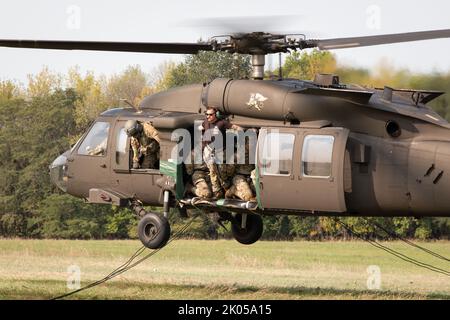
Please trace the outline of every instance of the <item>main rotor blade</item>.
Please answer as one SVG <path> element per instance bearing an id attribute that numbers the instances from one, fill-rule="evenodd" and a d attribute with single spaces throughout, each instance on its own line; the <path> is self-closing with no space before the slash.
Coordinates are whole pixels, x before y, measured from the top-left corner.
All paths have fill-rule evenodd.
<path id="1" fill-rule="evenodd" d="M 212 50 L 212 46 L 210 44 L 202 43 L 163 43 L 129 42 L 108 42 L 86 41 L 66 41 L 28 40 L 14 40 L 0 39 L 0 46 L 7 47 L 25 48 L 44 49 L 77 50 L 110 51 L 135 52 L 160 53 L 181 54 L 194 54 L 202 50 L 208 51 Z"/>
<path id="2" fill-rule="evenodd" d="M 337 49 L 378 45 L 404 42 L 424 40 L 442 38 L 450 38 L 450 29 L 446 29 L 444 30 L 439 30 L 415 32 L 383 35 L 369 36 L 345 38 L 341 38 L 320 40 L 308 40 L 308 43 L 322 50 Z"/>

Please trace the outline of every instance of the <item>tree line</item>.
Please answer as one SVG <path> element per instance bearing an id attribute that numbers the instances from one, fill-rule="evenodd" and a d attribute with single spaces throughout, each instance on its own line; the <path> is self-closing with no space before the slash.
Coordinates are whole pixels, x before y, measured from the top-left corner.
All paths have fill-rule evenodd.
<path id="1" fill-rule="evenodd" d="M 26 86 L 10 80 L 0 81 L 0 236 L 9 237 L 74 239 L 113 239 L 136 238 L 137 219 L 130 210 L 106 205 L 91 205 L 69 195 L 62 193 L 50 183 L 48 167 L 53 160 L 77 141 L 97 116 L 106 109 L 123 105 L 123 98 L 136 105 L 147 95 L 185 84 L 208 82 L 217 77 L 249 78 L 251 68 L 249 56 L 220 53 L 202 52 L 197 55 L 189 55 L 180 63 L 167 63 L 151 73 L 146 73 L 138 66 L 130 66 L 122 72 L 109 77 L 96 75 L 92 72 L 82 73 L 76 67 L 69 70 L 66 75 L 56 74 L 45 68 L 37 75 L 30 75 Z M 343 83 L 357 83 L 372 87 L 391 86 L 450 91 L 450 73 L 415 74 L 407 70 L 396 69 L 383 62 L 375 72 L 364 69 L 339 65 L 331 53 L 314 50 L 290 54 L 281 68 L 283 76 L 291 78 L 312 79 L 315 73 L 338 73 Z M 366 218 L 349 217 L 341 219 L 356 231 L 374 238 L 391 239 L 390 235 L 377 228 L 375 223 L 403 237 L 426 239 L 450 238 L 450 218 Z M 263 239 L 306 239 L 310 240 L 352 238 L 351 234 L 332 218 L 281 216 L 264 217 L 264 230 Z M 218 226 L 212 217 L 203 216 L 195 221 L 185 237 L 206 238 L 231 237 L 230 232 Z M 441 116 L 450 121 L 449 99 L 446 95 L 435 100 L 431 105 Z M 186 222 L 173 213 L 170 218 L 175 230 Z M 268 70 L 266 77 L 276 77 L 277 72 Z"/>

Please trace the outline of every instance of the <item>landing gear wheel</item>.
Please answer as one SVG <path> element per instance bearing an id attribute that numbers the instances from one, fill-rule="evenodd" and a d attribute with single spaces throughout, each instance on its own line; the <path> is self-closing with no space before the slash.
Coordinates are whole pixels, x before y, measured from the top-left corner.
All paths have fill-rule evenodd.
<path id="1" fill-rule="evenodd" d="M 247 214 L 246 227 L 242 229 L 242 214 L 237 214 L 232 221 L 232 233 L 234 237 L 239 243 L 247 245 L 252 244 L 259 240 L 263 232 L 263 223 L 262 219 L 259 215 L 251 214 Z"/>
<path id="2" fill-rule="evenodd" d="M 170 235 L 170 225 L 168 221 L 165 217 L 157 215 L 156 213 L 150 212 L 143 216 L 139 222 L 138 227 L 138 235 L 140 239 L 144 246 L 151 249 L 157 249 L 162 248 L 166 244 L 169 239 Z"/>

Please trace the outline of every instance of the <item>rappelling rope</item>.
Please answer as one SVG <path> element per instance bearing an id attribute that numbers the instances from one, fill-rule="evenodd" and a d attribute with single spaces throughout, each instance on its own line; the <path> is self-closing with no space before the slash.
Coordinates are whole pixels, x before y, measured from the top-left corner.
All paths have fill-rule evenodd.
<path id="1" fill-rule="evenodd" d="M 145 250 L 147 246 L 142 246 L 123 264 L 114 270 L 109 274 L 105 277 L 99 280 L 89 284 L 83 287 L 59 296 L 53 298 L 50 300 L 56 300 L 65 298 L 74 294 L 96 286 L 101 284 L 127 271 L 141 263 L 149 258 L 161 250 L 162 248 L 155 249 L 146 255 L 142 258 L 138 260 L 133 263 L 133 261 L 141 255 Z M 193 222 L 200 214 L 200 212 L 191 217 L 191 219 L 182 227 L 176 232 L 175 232 L 167 243 L 166 246 L 174 240 L 179 239 L 183 235 Z M 159 233 L 159 229 L 158 232 L 148 241 L 152 241 Z"/>
<path id="2" fill-rule="evenodd" d="M 415 265 L 450 277 L 450 271 L 445 270 L 435 266 L 425 263 L 401 253 L 393 249 L 389 248 L 374 240 L 371 240 L 367 237 L 355 231 L 349 226 L 336 217 L 334 220 L 348 231 L 353 234 L 357 237 L 382 250 L 387 252 L 407 262 L 411 263 Z"/>

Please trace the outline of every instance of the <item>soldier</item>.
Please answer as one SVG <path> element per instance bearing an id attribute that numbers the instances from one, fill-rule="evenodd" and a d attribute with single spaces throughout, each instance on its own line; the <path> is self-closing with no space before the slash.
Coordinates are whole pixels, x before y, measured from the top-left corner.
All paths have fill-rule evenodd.
<path id="1" fill-rule="evenodd" d="M 216 164 L 216 168 L 218 171 L 218 179 L 220 184 L 223 189 L 223 190 L 227 191 L 232 185 L 232 180 L 235 174 L 235 165 L 233 164 L 228 164 L 224 163 L 222 164 Z"/>
<path id="2" fill-rule="evenodd" d="M 250 164 L 249 149 L 249 143 L 245 143 L 245 162 L 240 164 L 240 157 L 238 152 L 235 153 L 235 157 L 236 165 L 234 166 L 236 175 L 232 179 L 232 185 L 227 191 L 225 195 L 226 198 L 231 198 L 236 197 L 242 200 L 247 201 L 253 200 L 254 198 L 251 175 L 255 168 L 255 164 Z"/>
<path id="3" fill-rule="evenodd" d="M 220 112 L 217 108 L 209 106 L 205 112 L 206 118 L 202 124 L 203 136 L 203 156 L 210 173 L 210 178 L 212 186 L 212 190 L 214 198 L 221 198 L 224 196 L 223 189 L 225 186 L 220 176 L 219 168 L 220 164 L 221 156 L 223 154 L 224 148 L 219 146 L 215 143 L 220 135 L 222 136 L 223 142 L 225 137 L 225 130 L 228 129 L 239 130 L 243 128 L 232 124 L 227 120 L 222 118 Z M 222 167 L 226 170 L 224 172 L 228 171 L 229 167 Z"/>
<path id="4" fill-rule="evenodd" d="M 247 201 L 254 200 L 254 195 L 250 184 L 248 178 L 244 175 L 239 174 L 235 176 L 234 176 L 232 181 L 232 185 L 230 189 L 229 188 L 225 194 L 226 199 L 227 198 L 231 198 L 236 197 L 242 200 Z"/>
<path id="5" fill-rule="evenodd" d="M 133 152 L 133 161 L 132 168 L 135 169 L 142 168 L 159 169 L 159 162 L 160 140 L 158 132 L 150 122 L 141 123 L 140 121 L 132 120 L 128 120 L 125 125 L 124 129 L 126 130 L 127 135 L 131 137 L 131 145 Z"/>
<path id="6" fill-rule="evenodd" d="M 212 192 L 211 194 L 211 189 L 209 183 L 210 181 L 208 168 L 204 162 L 200 164 L 191 163 L 193 164 L 185 164 L 186 169 L 186 173 L 191 177 L 192 181 L 192 185 L 188 184 L 187 187 L 187 191 L 193 194 L 198 197 L 205 198 L 211 198 Z"/>

